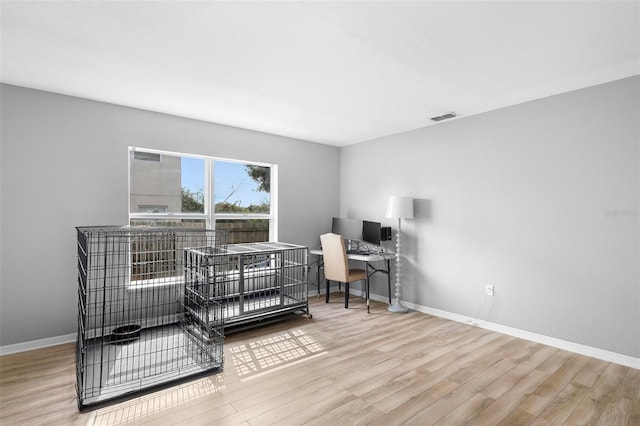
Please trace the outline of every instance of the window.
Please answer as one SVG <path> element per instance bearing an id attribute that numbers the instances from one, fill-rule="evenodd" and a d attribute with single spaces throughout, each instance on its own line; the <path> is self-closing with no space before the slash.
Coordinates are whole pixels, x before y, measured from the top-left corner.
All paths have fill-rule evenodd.
<path id="1" fill-rule="evenodd" d="M 277 241 L 276 189 L 277 183 L 276 165 L 133 148 L 129 149 L 129 219 L 131 225 L 198 227 L 228 231 L 228 243 L 265 241 Z"/>

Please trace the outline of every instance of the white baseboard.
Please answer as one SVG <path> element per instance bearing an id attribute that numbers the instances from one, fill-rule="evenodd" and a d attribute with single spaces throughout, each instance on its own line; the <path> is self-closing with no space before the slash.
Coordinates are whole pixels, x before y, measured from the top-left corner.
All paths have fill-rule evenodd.
<path id="1" fill-rule="evenodd" d="M 637 369 L 640 369 L 640 358 L 638 358 L 564 340 L 523 330 L 465 316 L 433 308 L 404 301 L 400 301 L 404 306 L 410 309 L 435 316 L 497 332 L 519 338 L 572 352 L 613 363 Z M 372 295 L 371 299 L 388 304 L 388 296 Z M 361 291 L 352 292 L 352 294 L 362 295 Z"/>
<path id="2" fill-rule="evenodd" d="M 7 345 L 0 346 L 0 356 L 29 351 L 58 345 L 77 341 L 76 340 L 76 333 L 58 336 L 30 341 Z"/>

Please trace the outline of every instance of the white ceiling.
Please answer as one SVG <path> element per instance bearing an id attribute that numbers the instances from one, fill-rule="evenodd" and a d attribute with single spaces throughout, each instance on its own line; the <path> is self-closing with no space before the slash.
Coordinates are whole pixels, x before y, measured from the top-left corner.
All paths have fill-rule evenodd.
<path id="1" fill-rule="evenodd" d="M 145 1 L 2 1 L 1 18 L 1 81 L 7 83 L 340 146 L 431 125 L 429 117 L 452 111 L 467 116 L 526 101 L 640 74 L 640 1 L 422 1 L 281 2 Z"/>

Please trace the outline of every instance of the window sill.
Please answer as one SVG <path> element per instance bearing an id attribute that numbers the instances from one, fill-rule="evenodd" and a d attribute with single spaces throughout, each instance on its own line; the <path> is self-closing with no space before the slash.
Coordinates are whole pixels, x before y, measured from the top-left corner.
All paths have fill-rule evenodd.
<path id="1" fill-rule="evenodd" d="M 180 275 L 181 276 L 176 276 L 160 278 L 144 280 L 131 281 L 126 287 L 127 291 L 132 291 L 152 289 L 170 287 L 179 286 L 184 283 L 184 276 Z"/>

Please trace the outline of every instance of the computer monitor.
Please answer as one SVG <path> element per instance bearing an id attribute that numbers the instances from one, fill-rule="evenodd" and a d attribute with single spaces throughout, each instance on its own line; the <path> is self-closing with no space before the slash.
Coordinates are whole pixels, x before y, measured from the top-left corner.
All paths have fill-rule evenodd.
<path id="1" fill-rule="evenodd" d="M 362 238 L 363 241 L 379 246 L 381 241 L 381 223 L 377 222 L 363 221 Z"/>
<path id="2" fill-rule="evenodd" d="M 359 220 L 339 218 L 332 218 L 332 233 L 341 235 L 344 239 L 355 240 L 362 240 L 363 226 L 363 222 Z"/>

